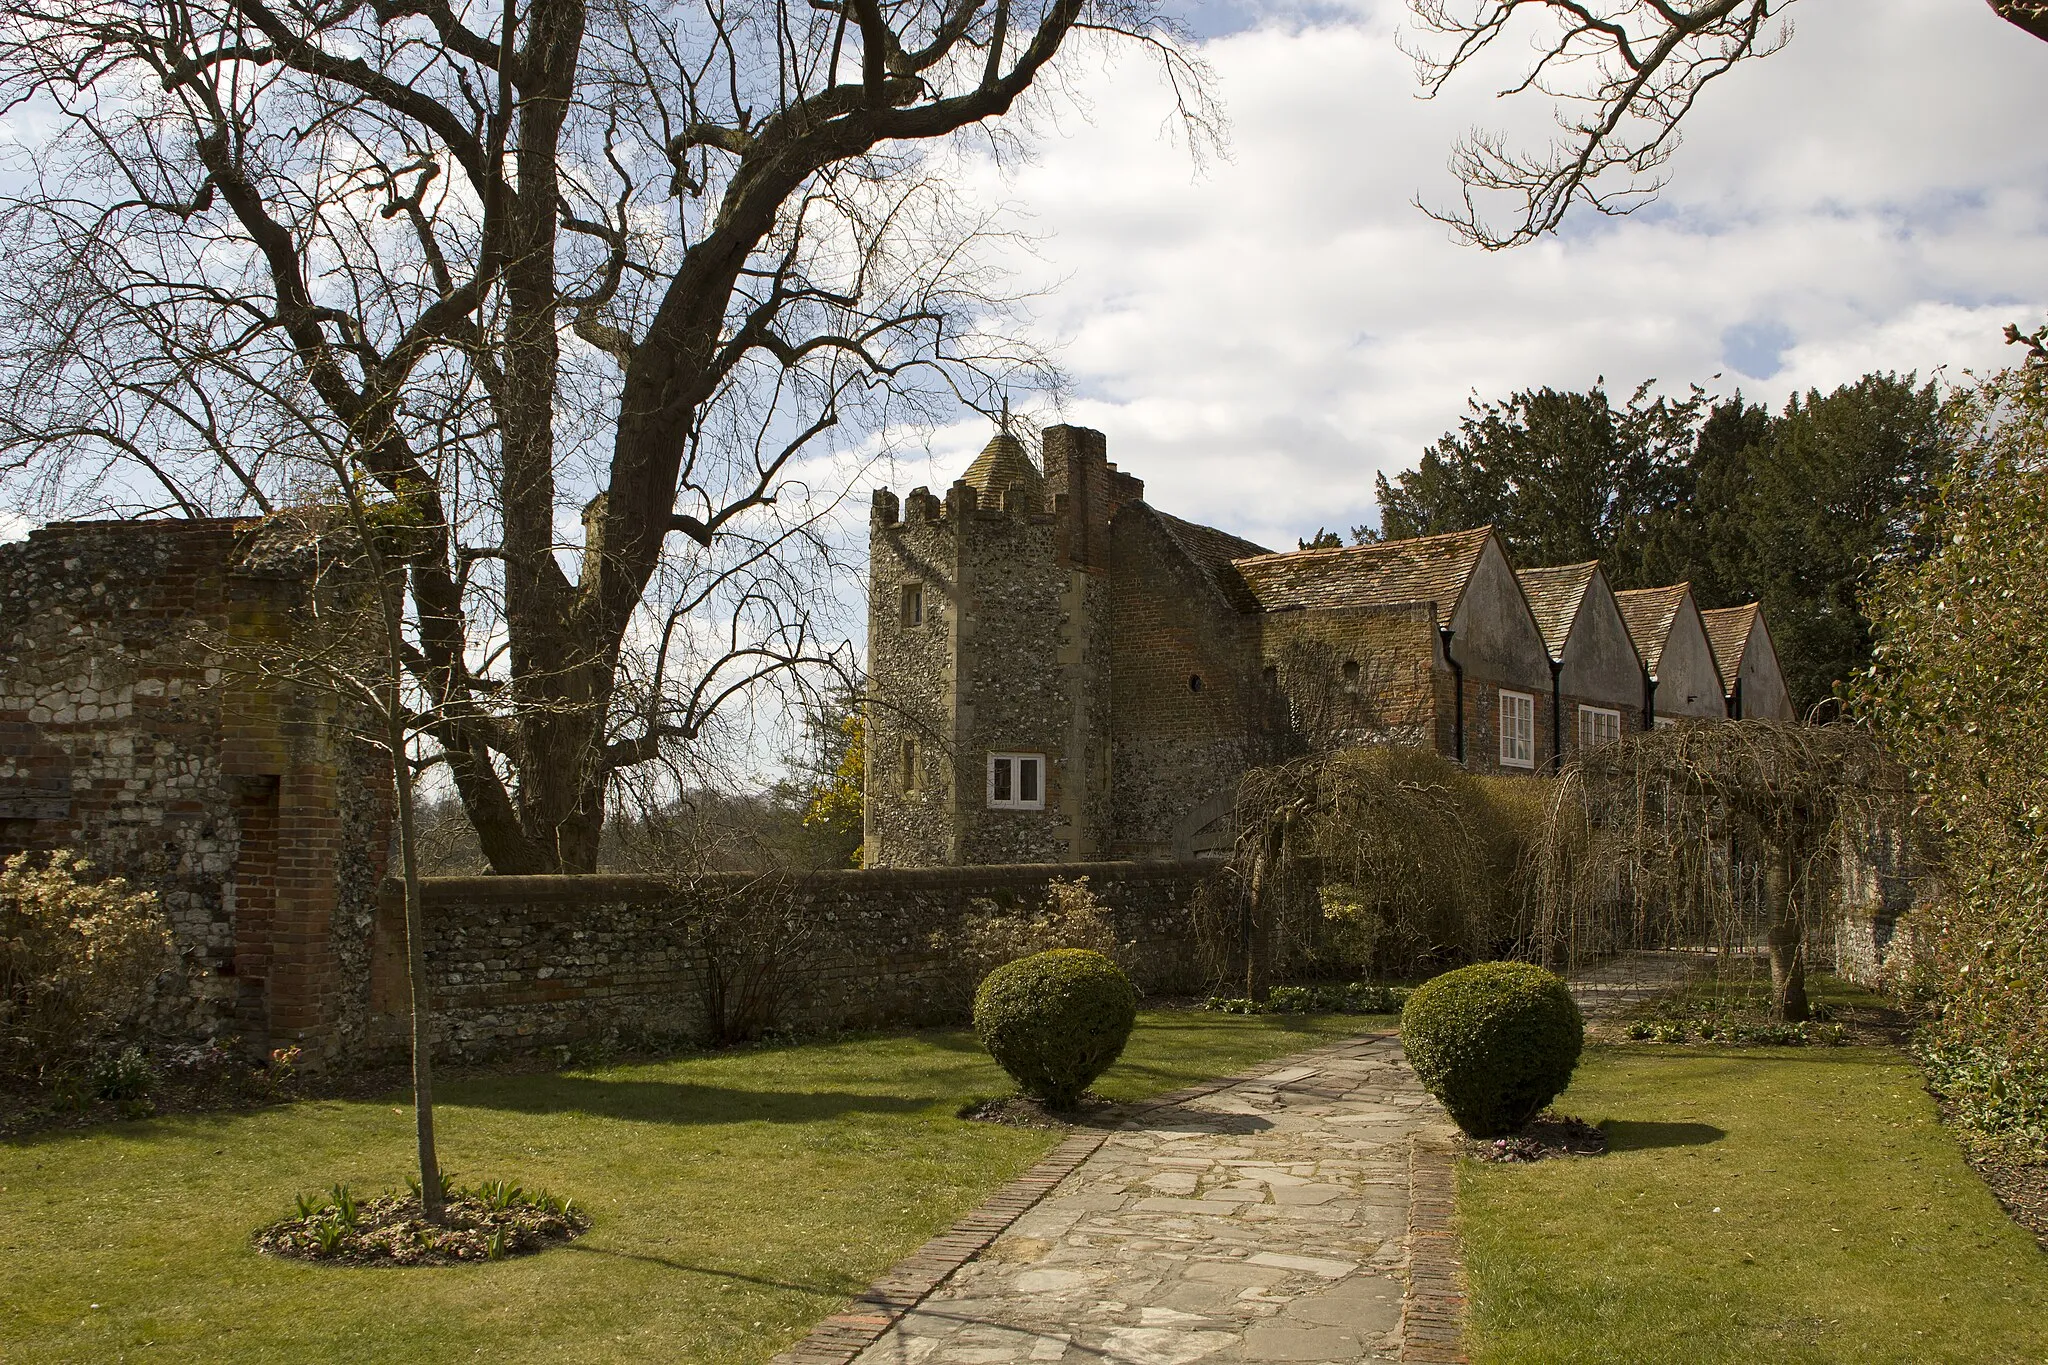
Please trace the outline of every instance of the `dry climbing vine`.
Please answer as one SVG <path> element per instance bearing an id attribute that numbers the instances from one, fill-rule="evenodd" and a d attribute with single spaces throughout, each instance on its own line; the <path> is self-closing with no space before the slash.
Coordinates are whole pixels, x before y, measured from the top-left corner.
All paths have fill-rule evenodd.
<path id="1" fill-rule="evenodd" d="M 1712 948 L 1725 960 L 1762 940 L 1769 951 L 1774 1015 L 1790 1022 L 1806 1017 L 1804 978 L 1808 947 L 1841 913 L 1846 870 L 1867 864 L 1871 844 L 1913 838 L 1913 807 L 1903 771 L 1861 727 L 1745 721 L 1739 724 L 1695 724 L 1635 734 L 1583 754 L 1560 774 L 1549 816 L 1532 850 L 1526 954 L 1565 968 L 1635 946 Z M 1905 871 L 1924 861 L 1894 848 L 1884 862 Z"/>

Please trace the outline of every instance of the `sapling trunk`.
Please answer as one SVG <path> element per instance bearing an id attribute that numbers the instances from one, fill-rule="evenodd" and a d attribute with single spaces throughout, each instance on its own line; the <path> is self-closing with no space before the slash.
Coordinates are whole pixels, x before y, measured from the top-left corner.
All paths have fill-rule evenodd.
<path id="1" fill-rule="evenodd" d="M 434 1131 L 430 1020 L 430 989 L 424 949 L 414 790 L 408 756 L 409 736 L 403 690 L 405 652 L 402 579 L 394 576 L 378 546 L 352 486 L 344 479 L 354 519 L 376 586 L 384 630 L 384 655 L 380 688 L 386 745 L 391 757 L 398 826 L 411 1026 L 411 1050 L 422 1214 L 429 1223 L 442 1223 L 445 1213 Z"/>
<path id="2" fill-rule="evenodd" d="M 430 1026 L 430 987 L 425 964 L 413 790 L 407 765 L 403 717 L 393 704 L 390 717 L 399 834 L 411 1022 L 411 1047 L 422 1214 L 429 1223 L 440 1223 L 445 1215 L 435 1139 Z"/>

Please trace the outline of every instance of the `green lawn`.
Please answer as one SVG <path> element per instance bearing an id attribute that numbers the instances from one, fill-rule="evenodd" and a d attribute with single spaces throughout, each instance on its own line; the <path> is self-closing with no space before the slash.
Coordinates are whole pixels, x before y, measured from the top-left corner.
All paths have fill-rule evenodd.
<path id="1" fill-rule="evenodd" d="M 959 1121 L 962 1104 L 1009 1088 L 967 1032 L 936 1032 L 716 1054 L 557 1075 L 482 1077 L 445 1086 L 440 1110 L 442 1164 L 465 1182 L 506 1176 L 576 1198 L 594 1213 L 595 1228 L 572 1246 L 509 1262 L 449 1268 L 348 1270 L 260 1259 L 248 1246 L 253 1229 L 290 1211 L 293 1194 L 345 1180 L 364 1192 L 399 1186 L 411 1167 L 411 1114 L 400 1095 L 378 1102 L 308 1102 L 253 1112 L 164 1118 L 0 1143 L 0 1362 L 584 1361 L 761 1362 L 1049 1148 L 1058 1134 Z M 1147 1012 L 1122 1060 L 1096 1087 L 1114 1098 L 1135 1099 L 1394 1021 L 1380 1017 L 1252 1017 Z"/>
<path id="2" fill-rule="evenodd" d="M 1590 1048 L 1559 1108 L 1606 1126 L 1613 1149 L 1604 1157 L 1516 1166 L 1463 1163 L 1460 1210 L 1473 1294 L 1472 1359 L 1480 1365 L 1532 1362 L 1857 1362 L 1967 1362 L 1971 1365 L 2048 1360 L 2048 1256 L 2001 1211 L 1939 1124 L 1916 1067 L 1895 1051 L 1874 1048 L 1726 1049 L 1621 1046 Z"/>

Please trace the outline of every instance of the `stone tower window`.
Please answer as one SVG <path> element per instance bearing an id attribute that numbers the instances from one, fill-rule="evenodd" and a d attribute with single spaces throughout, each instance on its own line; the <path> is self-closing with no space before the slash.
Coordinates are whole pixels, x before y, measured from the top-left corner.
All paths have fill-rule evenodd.
<path id="1" fill-rule="evenodd" d="M 900 622 L 903 627 L 917 627 L 925 624 L 923 587 L 921 583 L 902 584 L 900 599 Z"/>
<path id="2" fill-rule="evenodd" d="M 1343 686 L 1346 692 L 1354 694 L 1358 691 L 1360 679 L 1360 663 L 1354 659 L 1350 659 L 1343 662 L 1342 669 Z"/>
<path id="3" fill-rule="evenodd" d="M 1044 756 L 1040 754 L 990 754 L 988 770 L 988 806 L 993 809 L 1044 810 Z"/>
<path id="4" fill-rule="evenodd" d="M 900 740 L 899 769 L 899 778 L 901 790 L 907 793 L 916 791 L 921 787 L 918 742 L 914 737 L 905 737 Z"/>

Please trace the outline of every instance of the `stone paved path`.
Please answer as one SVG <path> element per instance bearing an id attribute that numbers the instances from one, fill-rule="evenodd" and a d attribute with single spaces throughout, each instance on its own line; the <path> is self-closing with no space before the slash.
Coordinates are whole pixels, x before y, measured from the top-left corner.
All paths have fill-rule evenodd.
<path id="1" fill-rule="evenodd" d="M 1428 1190 L 1449 1256 L 1449 1121 L 1417 1085 L 1394 1037 L 1352 1039 L 1297 1055 L 1265 1073 L 1137 1115 L 1116 1129 L 1058 1186 L 856 1357 L 860 1365 L 1001 1365 L 1006 1362 L 1129 1362 L 1135 1365 L 1235 1365 L 1239 1362 L 1336 1362 L 1455 1359 L 1457 1303 L 1434 1313 L 1427 1301 L 1410 1304 L 1411 1333 L 1402 1331 L 1410 1268 L 1411 1161 L 1440 1166 Z M 1402 1355 L 1405 1334 L 1437 1338 L 1439 1348 Z M 1435 1288 L 1455 1292 L 1455 1263 L 1431 1275 Z"/>
<path id="2" fill-rule="evenodd" d="M 776 1365 L 1008 1365 L 1012 1362 L 1120 1365 L 1335 1365 L 1369 1361 L 1459 1361 L 1465 1300 L 1454 1228 L 1454 1130 L 1440 1107 L 1422 1092 L 1393 1035 L 1351 1039 L 1286 1058 L 1256 1073 L 1171 1096 L 1106 1133 L 1081 1131 L 1027 1175 L 932 1242 L 780 1358 Z M 1624 953 L 1573 978 L 1573 992 L 1590 1017 L 1610 1016 L 1707 968 L 1709 958 L 1676 951 Z"/>

